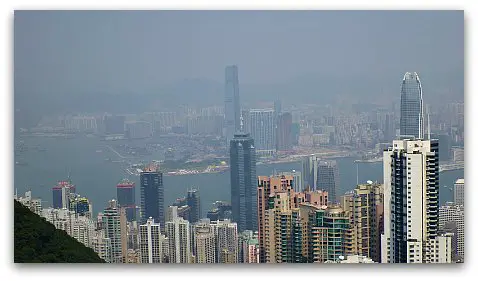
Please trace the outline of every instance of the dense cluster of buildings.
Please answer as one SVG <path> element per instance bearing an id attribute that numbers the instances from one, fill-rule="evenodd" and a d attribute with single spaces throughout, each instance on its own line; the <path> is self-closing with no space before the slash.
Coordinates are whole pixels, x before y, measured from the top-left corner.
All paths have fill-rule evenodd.
<path id="1" fill-rule="evenodd" d="M 383 181 L 358 184 L 345 194 L 338 194 L 339 169 L 335 161 L 321 159 L 314 155 L 303 157 L 302 171 L 281 172 L 270 175 L 256 175 L 256 157 L 273 155 L 277 150 L 290 150 L 294 142 L 291 125 L 294 119 L 292 113 L 282 113 L 280 101 L 275 103 L 273 108 L 244 110 L 239 106 L 238 73 L 237 66 L 228 66 L 226 70 L 225 112 L 214 108 L 200 112 L 201 116 L 210 116 L 212 120 L 224 113 L 224 126 L 230 165 L 231 203 L 219 201 L 202 219 L 199 190 L 189 189 L 186 195 L 167 207 L 164 202 L 163 175 L 158 166 L 152 163 L 140 173 L 140 202 L 137 208 L 134 183 L 124 179 L 117 186 L 117 198 L 110 201 L 104 211 L 93 217 L 89 200 L 78 195 L 71 181 L 63 181 L 53 188 L 53 207 L 42 210 L 41 200 L 32 198 L 30 192 L 17 199 L 32 210 L 98 253 L 101 258 L 112 263 L 448 263 L 464 261 L 464 179 L 457 179 L 454 190 L 454 201 L 439 206 L 439 150 L 444 142 L 431 137 L 430 111 L 425 118 L 420 79 L 416 73 L 406 73 L 402 82 L 399 127 L 395 123 L 395 116 L 386 112 L 378 112 L 371 121 L 363 117 L 339 121 L 331 116 L 319 122 L 306 121 L 298 141 L 301 145 L 334 143 L 342 145 L 352 144 L 358 147 L 378 146 L 383 159 Z M 111 134 L 118 133 L 126 120 L 105 115 L 106 129 Z M 164 129 L 177 124 L 175 114 L 161 114 L 159 121 L 150 122 Z M 209 133 L 217 133 L 221 127 L 212 121 L 204 125 Z M 463 150 L 454 147 L 453 156 L 458 161 L 464 161 Z M 188 130 L 197 130 L 200 118 L 188 120 Z M 145 123 L 138 128 L 129 129 L 129 133 L 146 130 Z M 457 119 L 451 124 L 458 127 L 463 120 Z M 451 108 L 460 114 L 462 108 L 456 106 Z M 313 140 L 303 139 L 310 134 Z M 459 128 L 455 137 L 459 139 Z"/>

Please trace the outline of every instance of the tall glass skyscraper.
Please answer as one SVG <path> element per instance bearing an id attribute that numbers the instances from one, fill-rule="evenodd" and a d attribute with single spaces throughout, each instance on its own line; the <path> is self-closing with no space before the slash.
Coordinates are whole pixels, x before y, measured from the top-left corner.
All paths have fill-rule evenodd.
<path id="1" fill-rule="evenodd" d="M 318 157 L 314 155 L 309 155 L 311 156 L 306 156 L 302 161 L 302 176 L 303 186 L 300 188 L 303 189 L 309 187 L 312 189 L 310 190 L 316 190 L 317 185 L 317 181 L 318 163 L 319 159 Z"/>
<path id="2" fill-rule="evenodd" d="M 336 196 L 339 185 L 340 185 L 339 180 L 339 171 L 337 163 L 335 160 L 329 160 L 327 161 L 319 161 L 317 167 L 317 182 L 316 189 L 320 190 L 324 190 L 328 192 L 328 198 L 330 202 L 337 203 L 337 199 Z"/>
<path id="3" fill-rule="evenodd" d="M 140 175 L 141 193 L 141 223 L 145 224 L 150 216 L 155 221 L 159 222 L 162 229 L 165 225 L 164 206 L 164 188 L 163 184 L 162 173 L 155 168 L 152 164 L 144 170 Z"/>
<path id="4" fill-rule="evenodd" d="M 256 153 L 254 145 L 254 141 L 249 134 L 240 132 L 235 134 L 233 139 L 230 142 L 230 169 L 231 191 L 231 200 L 233 221 L 237 223 L 239 232 L 246 230 L 257 230 L 257 189 L 256 166 Z"/>
<path id="5" fill-rule="evenodd" d="M 136 215 L 135 192 L 135 183 L 128 180 L 129 179 L 124 179 L 118 183 L 116 187 L 118 204 L 122 207 L 126 208 L 127 221 L 136 221 Z"/>
<path id="6" fill-rule="evenodd" d="M 422 94 L 422 86 L 418 74 L 415 72 L 408 72 L 404 75 L 401 87 L 401 95 L 400 118 L 400 135 L 403 137 L 412 137 L 423 139 L 424 137 L 423 101 Z"/>
<path id="7" fill-rule="evenodd" d="M 200 198 L 199 191 L 196 189 L 192 189 L 187 191 L 187 204 L 190 208 L 189 221 L 190 223 L 194 223 L 198 222 L 202 215 L 201 212 Z"/>
<path id="8" fill-rule="evenodd" d="M 240 108 L 239 89 L 238 72 L 238 68 L 235 64 L 231 66 L 227 66 L 225 70 L 225 133 L 227 144 L 232 140 L 235 132 L 239 131 L 240 127 Z"/>

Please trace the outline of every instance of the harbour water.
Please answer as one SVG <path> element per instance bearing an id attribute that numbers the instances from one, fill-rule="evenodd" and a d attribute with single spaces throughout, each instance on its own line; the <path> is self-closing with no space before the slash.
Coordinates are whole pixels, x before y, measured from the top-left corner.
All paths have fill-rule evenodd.
<path id="1" fill-rule="evenodd" d="M 51 188 L 60 180 L 64 180 L 70 174 L 71 179 L 77 188 L 77 192 L 89 198 L 93 204 L 93 210 L 95 214 L 105 208 L 108 200 L 116 198 L 116 185 L 122 178 L 128 178 L 136 183 L 136 204 L 139 204 L 140 197 L 139 182 L 139 177 L 128 175 L 124 169 L 124 163 L 114 161 L 122 159 L 105 146 L 111 144 L 95 138 L 84 137 L 67 139 L 61 138 L 31 137 L 22 138 L 26 147 L 36 147 L 42 149 L 28 149 L 19 153 L 13 161 L 23 164 L 14 166 L 14 187 L 20 195 L 28 190 L 32 190 L 33 196 L 42 198 L 45 207 L 51 205 L 52 197 Z M 171 176 L 164 176 L 165 196 L 165 204 L 169 205 L 177 198 L 185 196 L 187 190 L 193 187 L 199 189 L 201 198 L 202 213 L 203 217 L 216 200 L 223 200 L 230 201 L 230 188 L 229 171 L 219 173 Z M 338 194 L 342 195 L 347 191 L 353 189 L 357 181 L 357 164 L 360 184 L 369 180 L 383 182 L 383 168 L 381 162 L 363 163 L 354 163 L 354 158 L 338 158 L 340 181 Z M 456 179 L 464 177 L 464 169 L 440 172 L 440 204 L 453 199 L 452 185 Z M 257 166 L 257 175 L 270 175 L 274 172 L 300 170 L 302 165 L 298 162 L 297 162 Z M 162 155 L 151 155 L 151 159 L 162 159 Z M 108 158 L 113 161 L 104 161 Z"/>

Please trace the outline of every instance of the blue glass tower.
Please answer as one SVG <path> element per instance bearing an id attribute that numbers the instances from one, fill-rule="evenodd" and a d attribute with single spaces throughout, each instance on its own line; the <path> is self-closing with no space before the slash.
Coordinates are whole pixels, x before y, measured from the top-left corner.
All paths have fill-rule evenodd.
<path id="1" fill-rule="evenodd" d="M 147 219 L 151 217 L 156 221 L 160 222 L 161 226 L 161 229 L 164 229 L 165 224 L 164 207 L 164 188 L 163 184 L 162 173 L 158 171 L 156 167 L 150 166 L 143 171 L 140 175 L 141 193 L 141 222 L 142 224 L 146 223 Z"/>
<path id="2" fill-rule="evenodd" d="M 236 133 L 230 143 L 230 168 L 231 190 L 231 197 L 232 215 L 233 221 L 237 222 L 239 232 L 246 230 L 257 230 L 257 189 L 256 166 L 256 153 L 253 140 L 248 133 Z"/>
<path id="3" fill-rule="evenodd" d="M 400 120 L 400 135 L 402 138 L 407 137 L 413 137 L 423 139 L 424 137 L 423 101 L 422 94 L 422 86 L 418 74 L 415 72 L 407 72 L 404 76 L 402 81 L 401 90 Z"/>

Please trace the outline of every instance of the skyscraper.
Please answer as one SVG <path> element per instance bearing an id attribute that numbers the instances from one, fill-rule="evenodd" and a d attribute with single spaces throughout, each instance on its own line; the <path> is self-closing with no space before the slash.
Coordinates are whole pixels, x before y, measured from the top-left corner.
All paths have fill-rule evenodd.
<path id="1" fill-rule="evenodd" d="M 122 227 L 120 215 L 120 211 L 117 204 L 117 200 L 110 200 L 107 207 L 104 211 L 102 219 L 102 224 L 105 230 L 106 238 L 110 238 L 111 248 L 111 263 L 123 263 L 122 240 Z"/>
<path id="2" fill-rule="evenodd" d="M 464 208 L 464 189 L 465 185 L 464 183 L 464 179 L 457 179 L 454 185 L 454 203 L 458 205 L 462 205 Z"/>
<path id="3" fill-rule="evenodd" d="M 317 186 L 318 173 L 318 163 L 319 159 L 316 155 L 311 155 L 306 157 L 302 160 L 302 177 L 303 185 L 302 189 L 309 187 L 313 190 L 316 190 Z"/>
<path id="4" fill-rule="evenodd" d="M 289 175 L 283 175 L 279 176 L 274 176 L 270 177 L 264 176 L 259 176 L 257 180 L 258 221 L 259 256 L 260 262 L 263 263 L 267 262 L 266 249 L 267 245 L 266 245 L 268 237 L 267 236 L 271 230 L 266 230 L 267 227 L 274 227 L 269 225 L 266 217 L 267 215 L 267 211 L 272 207 L 269 203 L 269 197 L 274 194 L 280 192 L 289 192 L 294 190 L 292 186 L 293 176 Z"/>
<path id="5" fill-rule="evenodd" d="M 229 220 L 219 221 L 211 222 L 213 228 L 216 235 L 217 258 L 218 262 L 225 261 L 229 263 L 238 263 L 238 244 L 239 246 L 238 236 L 237 223 L 234 223 Z"/>
<path id="6" fill-rule="evenodd" d="M 260 234 L 260 240 L 262 240 L 263 248 L 260 248 L 260 252 L 264 251 L 263 258 L 264 262 L 269 263 L 299 263 L 303 262 L 302 248 L 303 244 L 302 226 L 300 220 L 300 216 L 299 209 L 292 205 L 292 199 L 287 192 L 281 191 L 270 195 L 267 199 L 268 209 L 264 211 L 264 225 L 263 230 Z"/>
<path id="7" fill-rule="evenodd" d="M 121 207 L 126 208 L 127 221 L 136 221 L 136 214 L 135 191 L 135 183 L 128 180 L 128 179 L 124 179 L 118 183 L 116 187 L 118 203 Z"/>
<path id="8" fill-rule="evenodd" d="M 276 148 L 276 128 L 274 120 L 274 109 L 250 109 L 250 120 L 251 136 L 254 140 L 256 148 L 256 152 L 261 155 L 272 155 Z"/>
<path id="9" fill-rule="evenodd" d="M 254 141 L 249 134 L 240 132 L 235 134 L 230 143 L 230 173 L 231 195 L 232 216 L 234 222 L 237 222 L 239 231 L 248 230 L 257 230 L 257 200 L 256 157 L 256 153 L 254 145 Z"/>
<path id="10" fill-rule="evenodd" d="M 277 137 L 277 150 L 283 151 L 287 151 L 292 149 L 292 138 L 291 134 L 292 122 L 292 117 L 291 113 L 286 112 L 286 113 L 281 114 L 278 116 Z"/>
<path id="11" fill-rule="evenodd" d="M 194 225 L 194 243 L 195 263 L 216 263 L 216 255 L 217 253 L 215 235 L 214 230 L 208 220 L 204 220 Z"/>
<path id="12" fill-rule="evenodd" d="M 169 246 L 169 263 L 191 263 L 192 256 L 191 252 L 191 248 L 190 225 L 188 221 L 176 216 L 170 221 L 166 222 L 166 234 L 168 238 Z M 169 208 L 177 208 L 176 206 Z"/>
<path id="13" fill-rule="evenodd" d="M 160 227 L 160 223 L 155 223 L 153 218 L 148 218 L 146 224 L 140 225 L 139 232 L 139 241 L 140 251 L 141 263 L 162 263 L 164 258 L 163 253 L 163 247 L 165 236 L 161 234 Z"/>
<path id="14" fill-rule="evenodd" d="M 438 249 L 445 249 L 451 240 L 451 237 L 443 237 L 438 235 L 439 170 L 438 149 L 438 140 L 413 140 L 405 139 L 403 140 L 394 140 L 392 147 L 383 153 L 384 175 L 384 233 L 381 240 L 381 255 L 382 263 L 434 263 L 444 259 Z"/>
<path id="15" fill-rule="evenodd" d="M 53 199 L 53 208 L 57 209 L 61 209 L 64 208 L 69 209 L 70 198 L 70 194 L 72 194 L 76 192 L 76 188 L 69 179 L 65 181 L 59 181 L 56 186 L 55 185 L 52 189 Z"/>
<path id="16" fill-rule="evenodd" d="M 193 224 L 197 222 L 198 222 L 201 217 L 201 208 L 199 191 L 196 189 L 190 189 L 192 190 L 188 190 L 187 199 L 187 204 L 190 208 L 189 213 L 189 222 Z"/>
<path id="17" fill-rule="evenodd" d="M 336 160 L 328 160 L 326 161 L 319 161 L 317 168 L 317 184 L 316 189 L 320 190 L 324 190 L 328 192 L 328 198 L 330 202 L 337 203 L 337 199 L 336 196 L 339 184 L 339 171 Z"/>
<path id="18" fill-rule="evenodd" d="M 240 106 L 239 89 L 238 68 L 236 65 L 232 65 L 225 68 L 225 133 L 227 145 L 232 140 L 235 132 L 239 131 L 240 127 Z"/>
<path id="19" fill-rule="evenodd" d="M 155 165 L 151 165 L 147 167 L 142 171 L 140 175 L 141 189 L 141 222 L 144 224 L 147 220 L 150 216 L 156 221 L 160 223 L 161 227 L 164 227 L 165 220 L 164 213 L 164 190 L 162 174 Z"/>
<path id="20" fill-rule="evenodd" d="M 342 256 L 346 255 L 345 243 L 346 239 L 347 231 L 349 227 L 349 219 L 341 207 L 336 205 L 325 208 L 316 208 L 309 218 L 308 226 L 309 238 L 309 244 L 311 247 L 311 255 L 313 262 L 337 261 Z"/>
<path id="21" fill-rule="evenodd" d="M 403 137 L 413 137 L 423 139 L 425 130 L 424 129 L 423 103 L 421 82 L 417 73 L 406 72 L 402 80 L 401 91 L 400 118 L 400 135 Z"/>
<path id="22" fill-rule="evenodd" d="M 280 100 L 276 100 L 275 102 L 274 100 L 274 128 L 276 133 L 274 142 L 276 151 L 280 150 L 279 149 L 279 132 L 278 134 L 279 129 L 280 117 L 282 113 L 282 104 Z"/>
<path id="23" fill-rule="evenodd" d="M 341 205 L 348 217 L 350 222 L 346 244 L 346 255 L 358 255 L 370 258 L 375 262 L 380 262 L 381 248 L 381 235 L 383 223 L 383 185 L 369 181 L 367 184 L 360 184 L 352 191 L 347 193 L 341 197 Z"/>

